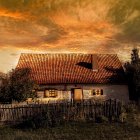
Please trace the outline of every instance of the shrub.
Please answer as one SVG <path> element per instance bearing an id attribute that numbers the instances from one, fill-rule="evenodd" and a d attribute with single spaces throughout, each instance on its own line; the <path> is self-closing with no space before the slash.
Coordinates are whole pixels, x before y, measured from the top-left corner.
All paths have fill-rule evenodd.
<path id="1" fill-rule="evenodd" d="M 99 115 L 101 116 L 97 116 L 95 119 L 95 122 L 98 123 L 108 122 L 109 121 L 108 118 L 102 115 Z"/>
<path id="2" fill-rule="evenodd" d="M 35 97 L 35 91 L 32 90 L 38 87 L 37 86 L 30 78 L 30 69 L 26 68 L 22 68 L 24 69 L 17 69 L 13 70 L 6 75 L 5 78 L 2 79 L 2 83 L 0 87 L 0 102 L 6 103 L 4 102 L 8 102 L 17 101 L 19 102 L 24 101 L 28 98 L 30 97 L 33 98 Z"/>
<path id="3" fill-rule="evenodd" d="M 134 103 L 130 104 L 125 106 L 127 115 L 127 120 L 126 118 L 127 123 L 129 123 L 134 125 L 140 127 L 140 117 L 139 106 Z"/>
<path id="4" fill-rule="evenodd" d="M 63 124 L 64 120 L 63 116 L 59 115 L 57 115 L 53 112 L 55 111 L 49 111 L 47 112 L 43 112 L 35 115 L 29 118 L 17 126 L 17 127 L 24 128 L 29 128 L 36 129 L 41 128 L 52 127 L 57 126 Z"/>
<path id="5" fill-rule="evenodd" d="M 126 112 L 122 112 L 119 117 L 119 121 L 123 123 L 124 122 L 126 121 L 127 117 L 127 113 Z"/>

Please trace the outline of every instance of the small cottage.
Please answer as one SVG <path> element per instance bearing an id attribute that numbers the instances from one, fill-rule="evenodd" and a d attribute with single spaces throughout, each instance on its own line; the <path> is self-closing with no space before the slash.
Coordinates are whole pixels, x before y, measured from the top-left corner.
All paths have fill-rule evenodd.
<path id="1" fill-rule="evenodd" d="M 21 54 L 17 67 L 18 68 L 30 68 L 31 70 L 30 78 L 36 82 L 40 87 L 37 93 L 37 100 L 43 101 L 58 100 L 72 100 L 95 99 L 102 99 L 104 100 L 112 98 L 122 100 L 126 102 L 129 100 L 129 96 L 128 87 L 126 83 L 124 72 L 122 65 L 116 54 L 75 54 L 71 53 L 67 54 L 63 54 Z"/>

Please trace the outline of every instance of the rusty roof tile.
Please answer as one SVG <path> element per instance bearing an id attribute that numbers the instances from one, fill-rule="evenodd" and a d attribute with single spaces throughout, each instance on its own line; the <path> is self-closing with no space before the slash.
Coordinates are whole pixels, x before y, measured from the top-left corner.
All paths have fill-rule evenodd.
<path id="1" fill-rule="evenodd" d="M 60 84 L 65 83 L 69 84 L 76 83 L 78 84 L 83 83 L 81 84 L 87 83 L 92 84 L 96 83 L 101 84 L 111 83 L 116 84 L 120 84 L 125 83 L 125 78 L 123 68 L 116 54 L 97 54 L 98 70 L 97 72 L 92 71 L 92 68 L 89 66 L 92 65 L 92 60 L 91 58 L 92 54 L 21 54 L 18 64 L 16 68 L 30 68 L 31 72 L 30 77 L 39 84 Z"/>

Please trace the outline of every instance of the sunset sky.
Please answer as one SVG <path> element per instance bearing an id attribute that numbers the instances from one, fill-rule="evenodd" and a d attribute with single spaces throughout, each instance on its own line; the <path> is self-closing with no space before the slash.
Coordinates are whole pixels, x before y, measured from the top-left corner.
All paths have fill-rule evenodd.
<path id="1" fill-rule="evenodd" d="M 129 60 L 132 48 L 136 46 L 140 49 L 140 0 L 0 0 L 0 71 L 6 72 L 15 67 L 19 59 L 20 53 L 76 53 L 117 53 L 119 57 L 122 62 Z"/>

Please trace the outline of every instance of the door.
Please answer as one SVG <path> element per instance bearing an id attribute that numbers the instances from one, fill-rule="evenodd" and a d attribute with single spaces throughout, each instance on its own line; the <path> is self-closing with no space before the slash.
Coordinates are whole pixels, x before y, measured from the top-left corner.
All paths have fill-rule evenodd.
<path id="1" fill-rule="evenodd" d="M 82 100 L 83 98 L 83 90 L 79 88 L 78 89 L 74 89 L 73 98 L 73 100 L 78 101 Z"/>

